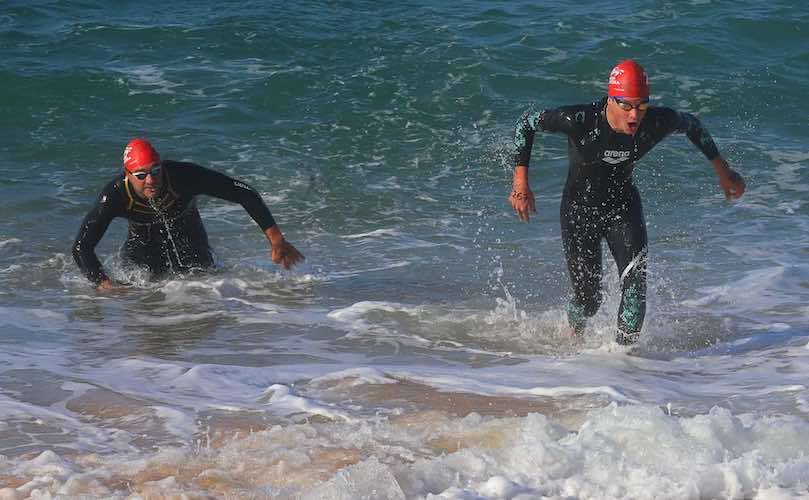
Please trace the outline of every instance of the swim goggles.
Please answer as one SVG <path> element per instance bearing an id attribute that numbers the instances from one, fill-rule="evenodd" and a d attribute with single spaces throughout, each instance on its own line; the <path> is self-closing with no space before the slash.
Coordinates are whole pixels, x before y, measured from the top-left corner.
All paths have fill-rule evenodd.
<path id="1" fill-rule="evenodd" d="M 158 165 L 153 167 L 149 171 L 144 171 L 130 172 L 134 177 L 141 181 L 145 180 L 147 176 L 151 175 L 153 179 L 160 175 L 161 171 L 161 166 Z"/>
<path id="2" fill-rule="evenodd" d="M 618 106 L 621 109 L 625 111 L 631 111 L 633 108 L 639 111 L 643 111 L 647 110 L 650 104 L 648 99 L 635 105 L 629 102 L 624 100 L 617 97 L 611 97 Z"/>

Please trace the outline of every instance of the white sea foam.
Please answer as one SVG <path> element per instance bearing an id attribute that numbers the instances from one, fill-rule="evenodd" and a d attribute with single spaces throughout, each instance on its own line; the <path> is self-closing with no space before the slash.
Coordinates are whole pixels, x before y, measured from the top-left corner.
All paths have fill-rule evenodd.
<path id="1" fill-rule="evenodd" d="M 267 404 L 271 405 L 272 411 L 286 415 L 291 415 L 302 414 L 306 416 L 318 415 L 326 417 L 333 420 L 340 420 L 351 422 L 355 420 L 349 413 L 341 410 L 335 405 L 318 404 L 309 398 L 302 397 L 298 395 L 289 387 L 282 384 L 273 384 L 264 391 L 264 395 L 268 398 Z"/>
<path id="2" fill-rule="evenodd" d="M 17 238 L 3 238 L 1 239 L 0 240 L 0 250 L 4 250 L 7 247 L 11 247 L 19 244 L 23 241 Z"/>
<path id="3" fill-rule="evenodd" d="M 156 417 L 162 420 L 164 427 L 170 434 L 179 438 L 184 442 L 190 442 L 196 429 L 196 424 L 193 417 L 187 412 L 177 410 L 179 409 L 163 406 L 152 406 L 151 408 L 154 412 Z"/>
<path id="4" fill-rule="evenodd" d="M 151 65 L 143 65 L 123 70 L 126 76 L 131 79 L 132 86 L 129 91 L 130 95 L 136 95 L 145 93 L 156 94 L 175 94 L 177 88 L 183 85 L 166 79 L 165 73 L 159 66 Z"/>
<path id="5" fill-rule="evenodd" d="M 398 303 L 379 301 L 363 301 L 354 304 L 348 307 L 332 311 L 328 314 L 328 317 L 339 321 L 348 322 L 356 322 L 370 311 L 401 312 L 408 314 L 417 315 L 421 308 L 417 307 L 408 307 Z"/>
<path id="6" fill-rule="evenodd" d="M 788 416 L 760 417 L 748 414 L 734 415 L 720 407 L 693 417 L 670 416 L 658 407 L 639 405 L 612 405 L 593 411 L 576 429 L 569 430 L 542 414 L 505 418 L 484 418 L 474 414 L 458 419 L 431 413 L 374 423 L 350 420 L 334 423 L 296 423 L 255 431 L 199 453 L 191 449 L 167 449 L 138 459 L 69 460 L 49 451 L 29 460 L 8 460 L 0 464 L 0 473 L 12 472 L 27 481 L 15 491 L 25 495 L 37 488 L 55 493 L 72 481 L 74 495 L 126 483 L 136 491 L 158 494 L 192 494 L 198 487 L 197 479 L 206 478 L 206 484 L 228 491 L 231 484 L 239 484 L 243 492 L 284 494 L 304 498 L 415 498 L 480 499 L 549 497 L 614 498 L 657 496 L 669 498 L 775 498 L 805 494 L 809 460 L 803 436 L 809 431 L 807 420 Z M 294 464 L 294 473 L 281 464 Z M 334 468 L 325 475 L 322 467 Z"/>
<path id="7" fill-rule="evenodd" d="M 398 382 L 378 369 L 366 367 L 361 368 L 352 368 L 329 373 L 312 379 L 310 383 L 315 386 L 332 382 L 342 382 L 348 380 L 351 386 L 355 386 L 365 384 L 394 384 Z"/>
<path id="8" fill-rule="evenodd" d="M 58 331 L 62 329 L 67 321 L 67 316 L 63 313 L 40 308 L 30 308 L 4 307 L 0 306 L 0 325 L 13 326 L 35 330 Z"/>
<path id="9" fill-rule="evenodd" d="M 389 229 L 379 229 L 372 231 L 368 232 L 341 236 L 342 238 L 349 239 L 355 239 L 376 237 L 385 236 L 392 236 L 397 237 L 402 235 L 402 233 L 399 229 L 391 228 Z"/>

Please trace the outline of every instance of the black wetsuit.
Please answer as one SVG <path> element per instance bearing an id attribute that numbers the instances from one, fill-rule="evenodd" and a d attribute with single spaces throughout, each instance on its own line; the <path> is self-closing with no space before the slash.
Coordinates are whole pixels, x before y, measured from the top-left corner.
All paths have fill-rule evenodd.
<path id="1" fill-rule="evenodd" d="M 565 254 L 573 288 L 573 295 L 568 311 L 571 325 L 580 332 L 587 318 L 595 314 L 601 304 L 601 278 L 602 268 L 601 239 L 605 238 L 620 272 L 622 292 L 622 300 L 618 315 L 618 341 L 631 342 L 637 339 L 644 319 L 646 299 L 646 256 L 647 236 L 640 196 L 632 178 L 635 163 L 670 133 L 685 133 L 710 161 L 719 155 L 713 139 L 695 116 L 664 107 L 649 107 L 635 135 L 623 134 L 611 130 L 605 114 L 606 99 L 584 105 L 567 106 L 524 115 L 516 127 L 516 165 L 528 166 L 536 130 L 565 133 L 568 137 L 569 171 L 560 206 L 561 232 Z"/>
<path id="2" fill-rule="evenodd" d="M 129 220 L 128 236 L 121 250 L 125 260 L 147 268 L 156 277 L 171 271 L 182 272 L 214 265 L 206 231 L 195 202 L 196 195 L 206 195 L 241 204 L 261 229 L 265 230 L 275 224 L 273 217 L 258 193 L 248 185 L 215 171 L 190 163 L 163 160 L 163 184 L 153 206 L 148 201 L 137 196 L 125 175 L 121 174 L 107 184 L 98 197 L 93 209 L 85 216 L 73 246 L 73 256 L 79 268 L 88 279 L 96 284 L 107 278 L 94 250 L 113 218 L 122 217 Z"/>

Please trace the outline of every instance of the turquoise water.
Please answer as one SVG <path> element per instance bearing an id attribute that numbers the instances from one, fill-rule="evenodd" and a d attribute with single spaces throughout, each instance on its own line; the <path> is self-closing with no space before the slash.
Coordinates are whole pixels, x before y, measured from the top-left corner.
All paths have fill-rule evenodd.
<path id="1" fill-rule="evenodd" d="M 0 9 L 0 302 L 0 492 L 10 499 L 41 495 L 119 498 L 180 495 L 297 498 L 786 498 L 808 495 L 809 335 L 809 208 L 809 133 L 803 104 L 809 92 L 809 9 L 801 2 L 692 2 L 402 2 L 391 6 L 368 2 L 198 2 L 193 7 L 154 2 L 4 2 Z M 635 177 L 643 197 L 650 241 L 649 308 L 637 353 L 630 355 L 612 342 L 618 277 L 611 261 L 605 260 L 606 302 L 582 340 L 563 335 L 569 286 L 559 238 L 558 205 L 566 171 L 565 138 L 541 134 L 535 144 L 531 172 L 539 213 L 526 225 L 508 207 L 514 124 L 525 110 L 592 101 L 603 95 L 610 68 L 625 56 L 639 60 L 649 72 L 653 102 L 698 114 L 731 165 L 746 177 L 748 190 L 739 202 L 724 201 L 710 165 L 685 137 L 671 136 L 640 162 Z M 308 258 L 302 267 L 283 273 L 270 262 L 264 237 L 240 207 L 205 198 L 199 202 L 220 267 L 210 274 L 149 282 L 122 269 L 116 253 L 125 235 L 125 221 L 115 221 L 97 250 L 107 270 L 136 285 L 99 294 L 79 275 L 69 247 L 98 190 L 119 170 L 122 147 L 133 136 L 149 137 L 165 158 L 198 162 L 248 182 L 261 192 L 286 235 Z"/>

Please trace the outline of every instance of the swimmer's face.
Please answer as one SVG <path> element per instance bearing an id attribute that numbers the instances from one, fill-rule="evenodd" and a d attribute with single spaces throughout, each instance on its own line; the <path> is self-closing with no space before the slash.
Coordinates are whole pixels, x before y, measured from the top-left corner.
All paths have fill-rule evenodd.
<path id="1" fill-rule="evenodd" d="M 159 192 L 162 185 L 162 178 L 163 174 L 161 165 L 159 163 L 154 165 L 144 167 L 140 167 L 136 170 L 131 171 L 127 171 L 128 178 L 136 194 L 142 198 L 150 199 L 156 196 Z"/>
<path id="2" fill-rule="evenodd" d="M 606 110 L 608 121 L 613 130 L 617 132 L 630 135 L 634 135 L 637 131 L 649 107 L 649 102 L 648 98 L 635 98 L 609 97 Z"/>

